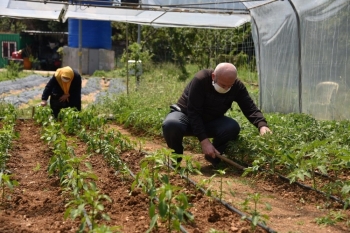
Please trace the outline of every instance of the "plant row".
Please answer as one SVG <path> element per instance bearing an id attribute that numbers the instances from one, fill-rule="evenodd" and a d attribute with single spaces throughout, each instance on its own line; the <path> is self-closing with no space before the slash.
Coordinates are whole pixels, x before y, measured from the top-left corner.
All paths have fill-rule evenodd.
<path id="1" fill-rule="evenodd" d="M 80 112 L 68 108 L 61 111 L 59 117 L 59 123 L 57 123 L 56 130 L 45 127 L 46 132 L 51 132 L 50 135 L 42 136 L 48 140 L 62 138 L 62 132 L 58 134 L 58 129 L 67 134 L 76 135 L 87 144 L 88 152 L 101 153 L 108 163 L 115 169 L 117 174 L 121 174 L 126 179 L 131 175 L 135 178 L 130 189 L 132 193 L 136 189 L 140 189 L 149 196 L 149 208 L 150 226 L 147 232 L 150 232 L 158 227 L 158 223 L 165 224 L 169 232 L 173 230 L 181 231 L 181 224 L 193 221 L 193 217 L 188 210 L 192 206 L 189 202 L 189 197 L 182 191 L 183 187 L 174 185 L 170 182 L 176 174 L 189 178 L 189 175 L 193 173 L 200 173 L 200 163 L 192 161 L 192 156 L 184 156 L 184 167 L 178 167 L 175 171 L 175 175 L 168 163 L 175 163 L 177 157 L 169 150 L 164 149 L 145 156 L 140 162 L 140 168 L 135 176 L 130 170 L 120 157 L 121 152 L 132 149 L 135 145 L 128 138 L 113 130 L 108 130 L 106 126 L 106 117 L 102 115 L 97 115 L 93 108 Z M 213 199 L 218 198 L 222 200 L 223 190 L 216 192 L 210 190 L 210 179 L 200 183 L 196 190 L 206 187 L 205 192 L 208 197 Z M 53 125 L 52 121 L 45 123 L 49 117 L 48 113 L 51 111 L 47 108 L 43 108 L 36 112 L 35 119 L 43 124 Z M 265 221 L 264 217 L 256 211 L 251 224 L 253 230 L 257 227 L 260 221 Z M 55 157 L 52 157 L 49 171 L 57 170 L 58 165 L 62 162 Z M 226 172 L 219 170 L 217 174 L 222 175 Z M 191 186 L 187 180 L 186 186 Z M 53 135 L 51 131 L 56 131 Z M 68 167 L 64 164 L 63 167 Z"/>
<path id="2" fill-rule="evenodd" d="M 50 159 L 48 169 L 49 174 L 58 176 L 61 185 L 69 201 L 66 205 L 65 218 L 80 219 L 80 223 L 78 232 L 85 232 L 86 228 L 90 232 L 119 232 L 119 226 L 114 226 L 98 225 L 97 220 L 99 215 L 105 220 L 110 220 L 109 216 L 104 211 L 104 203 L 112 201 L 109 196 L 101 193 L 96 185 L 97 175 L 93 173 L 91 164 L 85 161 L 90 155 L 75 156 L 74 145 L 69 143 L 69 137 L 65 136 L 65 131 L 71 131 L 70 127 L 74 116 L 65 118 L 65 123 L 58 122 L 51 117 L 51 108 L 42 108 L 34 114 L 34 118 L 36 122 L 42 124 L 43 128 L 41 138 L 47 142 L 53 154 Z"/>
<path id="3" fill-rule="evenodd" d="M 3 111 L 3 118 L 0 124 L 2 126 L 0 130 L 0 142 L 1 140 L 0 147 L 0 179 L 1 205 L 5 203 L 7 195 L 6 196 L 7 191 L 13 191 L 14 186 L 18 185 L 18 181 L 11 179 L 10 171 L 6 170 L 6 163 L 10 157 L 9 150 L 11 148 L 11 144 L 13 139 L 16 135 L 15 131 L 16 113 L 15 108 L 11 105 L 7 105 Z"/>
<path id="4" fill-rule="evenodd" d="M 328 197 L 333 196 L 337 197 L 343 201 L 345 209 L 349 205 L 350 199 L 350 181 L 346 178 L 349 174 L 348 170 L 350 166 L 350 152 L 349 148 L 350 142 L 350 121 L 344 121 L 340 122 L 332 121 L 318 121 L 311 117 L 303 114 L 291 114 L 287 115 L 279 114 L 268 116 L 270 122 L 278 121 L 280 125 L 274 125 L 274 134 L 263 137 L 254 136 L 252 132 L 242 135 L 238 141 L 231 143 L 230 150 L 228 154 L 231 158 L 237 159 L 249 166 L 245 171 L 243 175 L 260 172 L 265 172 L 271 174 L 280 174 L 289 179 L 290 183 L 301 182 L 311 186 L 315 190 L 322 192 Z"/>

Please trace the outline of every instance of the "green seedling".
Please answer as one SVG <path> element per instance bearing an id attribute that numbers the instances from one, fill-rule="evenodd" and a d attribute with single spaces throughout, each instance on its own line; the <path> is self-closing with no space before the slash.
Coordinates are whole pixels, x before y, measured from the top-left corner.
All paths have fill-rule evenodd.
<path id="1" fill-rule="evenodd" d="M 61 125 L 64 131 L 69 134 L 73 134 L 81 129 L 82 127 L 80 121 L 81 123 L 79 112 L 77 111 L 73 108 L 62 108 L 58 115 L 58 119 L 60 119 L 62 124 Z"/>
<path id="2" fill-rule="evenodd" d="M 122 233 L 121 228 L 122 230 L 122 228 L 118 226 L 114 226 L 110 227 L 111 226 L 101 225 L 103 226 L 98 226 L 93 229 L 88 233 Z"/>
<path id="3" fill-rule="evenodd" d="M 250 194 L 241 205 L 243 206 L 244 210 L 250 213 L 251 215 L 251 227 L 253 232 L 255 231 L 257 226 L 259 222 L 262 222 L 265 226 L 266 224 L 266 222 L 269 218 L 269 216 L 265 214 L 261 214 L 258 210 L 258 204 L 260 201 L 261 197 L 260 193 L 253 193 L 255 194 Z M 253 207 L 250 206 L 250 202 L 254 203 L 253 204 Z M 243 216 L 242 219 L 246 219 L 247 217 L 248 216 Z"/>
<path id="4" fill-rule="evenodd" d="M 83 232 L 87 225 L 87 219 L 91 224 L 91 231 L 98 227 L 96 220 L 96 217 L 99 215 L 105 220 L 109 221 L 110 219 L 107 214 L 103 213 L 104 208 L 103 201 L 107 201 L 112 202 L 109 196 L 102 194 L 98 191 L 94 182 L 90 182 L 87 189 L 83 193 L 80 197 L 73 200 L 66 204 L 67 209 L 66 209 L 64 217 L 68 218 L 69 215 L 73 220 L 80 217 L 80 222 L 79 231 Z"/>
<path id="5" fill-rule="evenodd" d="M 143 159 L 141 161 L 140 168 L 141 168 L 137 175 L 136 176 L 135 180 L 132 185 L 132 190 L 136 187 L 141 187 L 144 192 L 151 196 L 151 200 L 154 197 L 156 189 L 156 182 L 161 179 L 160 178 L 159 174 L 160 171 L 164 166 L 163 154 L 162 151 L 157 151 L 157 152 L 150 155 L 148 155 Z"/>
<path id="6" fill-rule="evenodd" d="M 334 225 L 338 222 L 344 221 L 346 219 L 346 215 L 341 211 L 336 211 L 338 212 L 332 211 L 327 215 L 328 216 L 317 218 L 316 217 L 315 222 L 320 225 Z"/>
<path id="7" fill-rule="evenodd" d="M 37 163 L 35 167 L 33 169 L 34 173 L 35 172 L 39 171 L 41 167 L 40 163 Z"/>
<path id="8" fill-rule="evenodd" d="M 200 175 L 202 174 L 200 171 L 201 166 L 199 162 L 198 161 L 194 161 L 192 156 L 187 155 L 183 155 L 182 157 L 185 163 L 185 166 L 180 168 L 179 171 L 178 169 L 180 175 L 186 177 L 187 183 L 188 186 L 189 182 L 189 174 L 191 173 L 195 173 Z"/>
<path id="9" fill-rule="evenodd" d="M 220 187 L 219 194 L 219 198 L 220 202 L 222 200 L 222 196 L 224 192 L 223 191 L 223 177 L 226 173 L 225 171 L 226 169 L 221 170 L 219 169 L 215 171 L 220 175 Z"/>
<path id="10" fill-rule="evenodd" d="M 208 233 L 225 233 L 225 231 L 219 231 L 211 228 Z"/>
<path id="11" fill-rule="evenodd" d="M 155 206 L 151 204 L 150 212 L 151 222 L 150 227 L 146 232 L 150 232 L 156 224 L 157 220 L 159 217 L 166 222 L 167 229 L 169 233 L 173 231 L 173 230 L 180 231 L 180 226 L 181 222 L 188 221 L 193 221 L 193 216 L 186 210 L 191 207 L 188 202 L 187 196 L 182 192 L 176 195 L 175 193 L 181 190 L 181 187 L 174 186 L 169 183 L 169 178 L 166 174 L 161 179 L 163 183 L 161 187 L 157 189 L 158 199 L 158 204 L 157 208 L 158 210 L 158 214 L 155 213 Z"/>
<path id="12" fill-rule="evenodd" d="M 213 179 L 216 175 L 217 174 L 213 174 L 210 178 L 206 179 L 202 179 L 198 182 L 197 183 L 197 189 L 203 189 L 205 194 L 207 193 L 207 190 L 210 190 L 211 184 L 211 183 L 213 180 Z"/>
<path id="13" fill-rule="evenodd" d="M 122 161 L 118 159 L 117 161 L 119 161 L 120 165 L 118 165 L 118 172 L 122 175 L 121 179 L 124 181 L 127 181 L 132 179 L 132 177 L 130 173 L 130 171 L 127 165 L 127 164 Z"/>
<path id="14" fill-rule="evenodd" d="M 2 203 L 4 203 L 6 194 L 6 186 L 11 192 L 14 188 L 14 187 L 18 185 L 19 183 L 15 180 L 11 180 L 11 175 L 4 174 L 3 172 L 0 172 L 0 188 L 2 193 L 1 198 L 2 196 Z"/>
<path id="15" fill-rule="evenodd" d="M 48 106 L 44 106 L 46 107 L 36 107 L 35 110 L 33 117 L 36 122 L 36 123 L 41 124 L 44 126 L 46 126 L 52 118 L 50 118 L 52 115 L 52 109 Z"/>
<path id="16" fill-rule="evenodd" d="M 65 168 L 66 173 L 62 180 L 61 179 L 61 183 L 65 188 L 67 190 L 72 190 L 74 197 L 80 197 L 78 196 L 85 191 L 84 190 L 88 189 L 86 180 L 97 180 L 98 178 L 95 174 L 91 172 L 92 168 L 91 164 L 87 162 L 83 163 L 87 169 L 87 171 L 80 169 L 80 167 L 83 162 L 90 155 L 83 155 L 85 156 L 77 157 L 73 157 L 67 160 L 66 163 L 66 170 Z"/>

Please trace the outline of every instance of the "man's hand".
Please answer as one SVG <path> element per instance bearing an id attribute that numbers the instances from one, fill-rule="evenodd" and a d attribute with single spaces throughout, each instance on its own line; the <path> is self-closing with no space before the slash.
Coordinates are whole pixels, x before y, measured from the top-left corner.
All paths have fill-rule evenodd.
<path id="1" fill-rule="evenodd" d="M 47 101 L 46 100 L 42 100 L 40 105 L 43 107 L 47 105 Z"/>
<path id="2" fill-rule="evenodd" d="M 65 102 L 65 101 L 69 102 L 69 96 L 71 95 L 67 94 L 62 95 L 59 99 L 60 102 Z"/>
<path id="3" fill-rule="evenodd" d="M 216 149 L 212 144 L 208 138 L 201 141 L 202 151 L 203 153 L 212 157 L 213 158 L 217 157 L 216 156 L 216 155 L 220 155 L 220 152 L 216 150 Z"/>
<path id="4" fill-rule="evenodd" d="M 272 131 L 266 126 L 262 126 L 259 131 L 260 131 L 260 135 L 264 135 L 264 134 L 268 133 L 272 134 Z"/>

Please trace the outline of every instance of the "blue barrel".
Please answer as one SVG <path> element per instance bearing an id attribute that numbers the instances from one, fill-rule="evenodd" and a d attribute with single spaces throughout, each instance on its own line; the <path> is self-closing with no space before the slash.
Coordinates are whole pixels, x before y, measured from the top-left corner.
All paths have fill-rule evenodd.
<path id="1" fill-rule="evenodd" d="M 112 40 L 111 38 L 112 34 L 111 21 L 83 20 L 82 21 L 82 48 L 101 49 L 106 49 L 110 50 L 112 47 Z M 68 19 L 68 47 L 79 48 L 79 19 Z M 85 5 L 108 6 L 112 5 L 110 0 L 88 1 L 74 0 L 70 0 L 71 3 L 79 5 Z"/>
<path id="2" fill-rule="evenodd" d="M 83 20 L 82 20 L 82 48 L 100 49 L 104 49 L 111 50 L 112 46 L 112 34 L 111 21 Z M 79 19 L 68 19 L 68 47 L 79 48 Z"/>

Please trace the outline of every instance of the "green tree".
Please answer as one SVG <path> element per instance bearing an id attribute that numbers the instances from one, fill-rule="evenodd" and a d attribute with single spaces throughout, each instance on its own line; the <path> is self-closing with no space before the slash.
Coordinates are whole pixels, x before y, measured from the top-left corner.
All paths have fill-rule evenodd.
<path id="1" fill-rule="evenodd" d="M 24 30 L 26 30 L 27 26 L 26 25 L 22 20 L 18 19 L 11 18 L 5 17 L 1 18 L 0 19 L 0 30 L 1 32 L 5 32 L 18 33 Z"/>

